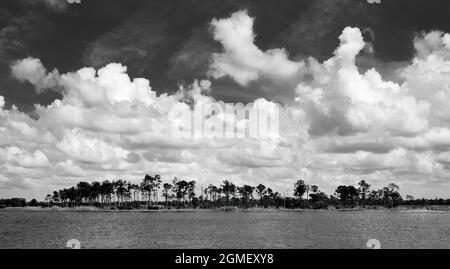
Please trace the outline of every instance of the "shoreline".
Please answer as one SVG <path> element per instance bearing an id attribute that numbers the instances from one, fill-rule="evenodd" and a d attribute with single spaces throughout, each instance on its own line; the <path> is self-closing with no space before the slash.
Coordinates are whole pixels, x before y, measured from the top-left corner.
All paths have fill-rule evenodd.
<path id="1" fill-rule="evenodd" d="M 363 208 L 359 207 L 355 208 L 341 208 L 337 209 L 333 207 L 326 209 L 293 208 L 239 208 L 235 207 L 227 208 L 192 208 L 168 209 L 164 208 L 160 209 L 109 209 L 92 206 L 68 207 L 59 207 L 55 206 L 51 207 L 28 207 L 11 207 L 1 208 L 0 212 L 5 211 L 32 211 L 37 212 L 41 211 L 45 212 L 49 212 L 53 211 L 58 212 L 256 212 L 260 211 L 263 212 L 278 211 L 299 212 L 312 211 L 310 212 L 329 211 L 423 211 L 446 212 L 450 212 L 450 206 L 435 206 L 431 207 L 423 206 L 412 206 L 407 207 L 403 206 L 396 208 Z"/>

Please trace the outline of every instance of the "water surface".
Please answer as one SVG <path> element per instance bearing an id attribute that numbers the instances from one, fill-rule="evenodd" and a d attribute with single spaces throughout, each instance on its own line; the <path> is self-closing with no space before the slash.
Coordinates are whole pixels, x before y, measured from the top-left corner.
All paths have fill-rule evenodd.
<path id="1" fill-rule="evenodd" d="M 382 248 L 450 248 L 450 212 L 420 211 L 395 211 L 381 210 L 351 211 L 269 211 L 247 211 L 225 212 L 219 211 L 169 212 L 81 212 L 47 211 L 0 211 L 0 248 L 64 248 L 68 239 L 76 239 L 80 241 L 83 248 L 365 248 L 369 239 L 379 239 Z"/>

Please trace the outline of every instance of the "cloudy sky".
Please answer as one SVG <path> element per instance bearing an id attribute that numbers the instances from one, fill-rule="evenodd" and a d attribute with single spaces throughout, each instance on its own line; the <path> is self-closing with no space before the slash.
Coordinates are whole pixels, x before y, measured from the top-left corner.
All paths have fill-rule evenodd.
<path id="1" fill-rule="evenodd" d="M 163 179 L 170 180 L 174 177 L 198 181 L 198 187 L 231 179 L 237 184 L 265 184 L 284 194 L 301 178 L 330 194 L 341 184 L 355 184 L 363 178 L 377 188 L 395 181 L 403 194 L 429 198 L 450 196 L 450 41 L 449 1 L 384 0 L 381 4 L 371 4 L 366 0 L 282 0 L 276 1 L 134 0 L 126 1 L 86 0 L 71 4 L 63 0 L 2 0 L 0 4 L 0 197 L 21 197 L 42 199 L 47 192 L 72 185 L 81 180 L 126 179 L 138 182 L 145 173 L 162 175 Z M 180 139 L 169 135 L 173 124 L 182 122 L 184 112 L 194 109 L 197 104 L 223 102 L 249 104 L 269 110 L 279 106 L 280 136 L 268 142 L 262 139 Z M 205 115 L 205 120 L 226 120 L 236 116 L 224 113 Z"/>

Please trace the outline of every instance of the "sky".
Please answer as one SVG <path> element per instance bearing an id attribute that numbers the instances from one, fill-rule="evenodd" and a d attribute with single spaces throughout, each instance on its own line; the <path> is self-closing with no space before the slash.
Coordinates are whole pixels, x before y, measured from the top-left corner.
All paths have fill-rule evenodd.
<path id="1" fill-rule="evenodd" d="M 366 0 L 286 0 L 272 1 L 228 0 L 151 0 L 86 0 L 76 1 L 54 0 L 2 0 L 0 4 L 0 197 L 20 197 L 41 199 L 49 192 L 74 185 L 79 181 L 126 179 L 137 183 L 146 174 L 160 174 L 166 182 L 175 177 L 197 181 L 198 187 L 230 180 L 237 184 L 266 185 L 281 193 L 291 195 L 295 180 L 302 179 L 331 195 L 338 185 L 356 185 L 362 178 L 378 189 L 394 181 L 399 185 L 401 194 L 429 198 L 450 197 L 450 42 L 449 1 L 384 0 L 374 4 Z M 173 136 L 173 125 L 185 125 L 185 115 L 204 104 L 222 105 L 241 103 L 270 112 L 278 109 L 279 135 L 269 138 L 222 138 L 199 137 L 186 139 Z M 201 115 L 205 123 L 235 121 L 244 125 L 246 120 L 226 111 Z"/>

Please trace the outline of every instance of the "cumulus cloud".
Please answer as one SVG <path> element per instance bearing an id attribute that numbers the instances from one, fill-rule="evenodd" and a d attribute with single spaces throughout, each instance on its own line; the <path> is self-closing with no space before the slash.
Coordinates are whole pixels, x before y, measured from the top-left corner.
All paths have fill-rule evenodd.
<path id="1" fill-rule="evenodd" d="M 61 162 L 60 162 L 56 164 L 56 170 L 57 168 L 56 174 L 67 177 L 67 176 L 74 177 L 80 177 L 85 176 L 88 174 L 81 167 L 76 164 L 75 164 L 73 160 L 69 160 Z"/>
<path id="2" fill-rule="evenodd" d="M 400 83 L 384 80 L 375 68 L 360 73 L 355 63 L 357 56 L 366 45 L 358 28 L 347 27 L 343 31 L 333 57 L 323 62 L 310 58 L 307 67 L 312 79 L 302 81 L 291 90 L 297 97 L 293 104 L 281 105 L 261 98 L 248 105 L 269 112 L 279 109 L 279 135 L 269 139 L 253 138 L 226 139 L 200 136 L 192 138 L 173 136 L 173 132 L 188 128 L 191 119 L 186 117 L 191 112 L 209 105 L 222 108 L 227 105 L 209 96 L 215 85 L 207 80 L 196 80 L 190 85 L 182 86 L 173 94 L 164 93 L 159 95 L 150 87 L 150 81 L 144 78 L 129 78 L 126 67 L 118 63 L 112 63 L 98 69 L 88 67 L 61 75 L 57 70 L 48 72 L 39 59 L 27 58 L 16 62 L 12 67 L 13 77 L 31 83 L 38 89 L 58 89 L 63 97 L 46 106 L 36 105 L 34 119 L 14 108 L 4 109 L 4 98 L 0 97 L 0 185 L 6 188 L 41 186 L 39 190 L 48 192 L 53 184 L 58 188 L 71 184 L 78 179 L 119 177 L 137 181 L 146 173 L 160 173 L 166 181 L 175 176 L 197 180 L 199 185 L 219 182 L 225 179 L 232 180 L 239 184 L 245 183 L 270 185 L 283 192 L 300 177 L 332 193 L 337 184 L 354 184 L 362 178 L 372 182 L 376 188 L 392 181 L 399 182 L 405 192 L 422 195 L 416 185 L 427 186 L 431 181 L 435 189 L 448 189 L 450 132 L 447 104 L 450 96 L 449 57 L 448 35 L 441 32 L 433 32 L 417 36 L 415 43 L 417 54 L 410 65 L 399 70 L 404 80 Z M 262 77 L 290 80 L 297 75 L 304 64 L 288 60 L 286 51 L 278 50 L 261 51 L 254 45 L 253 20 L 244 11 L 235 13 L 228 19 L 213 20 L 213 35 L 224 45 L 224 52 L 213 57 L 212 71 L 218 76 L 230 76 L 240 83 L 245 84 Z M 218 126 L 233 122 L 237 133 L 245 134 L 244 126 L 250 124 L 248 118 L 231 111 L 209 109 L 201 118 L 207 127 Z M 203 127 L 195 126 L 194 133 Z"/>
<path id="3" fill-rule="evenodd" d="M 51 73 L 47 73 L 47 71 L 39 59 L 29 57 L 16 61 L 11 67 L 11 72 L 12 76 L 22 82 L 28 82 L 35 86 L 35 88 L 38 93 L 42 93 L 44 90 L 51 89 L 55 89 L 58 83 L 59 77 L 59 73 L 55 68 Z"/>
<path id="4" fill-rule="evenodd" d="M 350 175 L 361 174 L 370 178 L 376 175 L 399 180 L 407 179 L 411 185 L 415 180 L 424 184 L 428 182 L 448 182 L 449 174 L 448 167 L 438 163 L 441 152 L 449 151 L 448 111 L 444 104 L 448 99 L 448 81 L 449 47 L 447 46 L 448 34 L 437 31 L 419 35 L 414 42 L 418 53 L 410 65 L 398 71 L 404 79 L 403 84 L 383 80 L 377 70 L 371 69 L 361 75 L 355 63 L 355 57 L 365 46 L 359 29 L 347 27 L 340 37 L 341 43 L 332 58 L 322 63 L 312 61 L 313 81 L 300 83 L 296 88 L 298 105 L 302 108 L 309 126 L 308 131 L 313 138 L 312 142 L 315 148 L 309 168 L 338 175 L 338 173 Z"/>
<path id="5" fill-rule="evenodd" d="M 2 151 L 2 155 L 6 156 L 5 160 L 9 165 L 26 168 L 33 168 L 46 167 L 50 165 L 50 163 L 46 155 L 42 151 L 38 150 L 32 153 L 24 151 L 18 147 L 12 146 L 14 147 L 9 147 L 5 149 L 0 149 Z"/>
<path id="6" fill-rule="evenodd" d="M 60 150 L 68 156 L 74 159 L 80 160 L 84 162 L 90 162 L 103 163 L 116 160 L 125 158 L 128 154 L 128 152 L 122 148 L 110 145 L 99 139 L 89 137 L 77 129 L 71 129 L 64 134 L 63 139 L 55 146 Z"/>
<path id="7" fill-rule="evenodd" d="M 214 39 L 218 41 L 223 45 L 224 53 L 216 53 L 212 55 L 213 60 L 210 66 L 209 74 L 216 78 L 220 78 L 228 75 L 241 85 L 247 85 L 249 82 L 257 80 L 261 77 L 268 77 L 274 79 L 285 79 L 294 76 L 304 67 L 304 63 L 292 61 L 288 58 L 287 52 L 283 49 L 270 49 L 266 51 L 261 50 L 254 44 L 255 35 L 253 32 L 253 26 L 254 18 L 250 17 L 246 11 L 239 11 L 232 14 L 230 18 L 220 19 L 213 19 L 211 23 Z"/>
<path id="8" fill-rule="evenodd" d="M 428 120 L 430 107 L 429 103 L 423 100 L 419 100 L 413 95 L 408 88 L 390 81 L 383 81 L 380 74 L 373 68 L 363 74 L 359 73 L 355 60 L 358 54 L 364 47 L 364 42 L 359 28 L 346 27 L 340 37 L 341 43 L 335 52 L 335 56 L 321 64 L 317 62 L 313 68 L 314 80 L 310 83 L 300 83 L 296 90 L 298 96 L 297 101 L 304 107 L 310 118 L 311 123 L 310 132 L 315 135 L 323 135 L 335 132 L 344 135 L 360 132 L 373 131 L 377 129 L 387 131 L 396 134 L 413 134 L 425 131 L 429 126 Z"/>
<path id="9" fill-rule="evenodd" d="M 430 110 L 434 120 L 439 120 L 443 124 L 447 126 L 450 121 L 450 109 L 448 105 L 450 101 L 449 73 L 450 69 L 450 34 L 438 31 L 434 31 L 427 34 L 422 34 L 416 38 L 414 44 L 418 52 L 416 57 L 413 59 L 412 64 L 400 70 L 400 74 L 405 80 L 404 86 L 409 88 L 413 95 L 432 104 Z"/>
<path id="10" fill-rule="evenodd" d="M 186 124 L 186 114 L 209 106 L 225 107 L 224 103 L 215 100 L 207 95 L 211 90 L 211 82 L 206 80 L 196 80 L 190 85 L 181 87 L 173 95 L 165 94 L 157 95 L 150 86 L 149 80 L 141 78 L 130 79 L 125 66 L 115 63 L 109 64 L 97 70 L 90 68 L 82 68 L 78 71 L 61 74 L 56 70 L 49 73 L 39 59 L 29 58 L 16 62 L 12 67 L 13 75 L 19 80 L 31 82 L 36 88 L 58 88 L 63 97 L 47 106 L 36 105 L 35 120 L 14 108 L 10 110 L 2 110 L 0 115 L 1 133 L 4 138 L 0 146 L 14 146 L 24 152 L 21 156 L 26 156 L 29 151 L 28 164 L 33 160 L 42 165 L 46 163 L 52 168 L 46 170 L 48 179 L 59 182 L 61 178 L 107 176 L 122 176 L 137 180 L 145 173 L 159 173 L 168 178 L 185 175 L 203 181 L 212 174 L 222 174 L 232 170 L 235 177 L 242 177 L 242 172 L 231 168 L 232 164 L 217 165 L 221 159 L 236 154 L 226 150 L 233 146 L 247 147 L 251 140 L 246 138 L 236 140 L 210 139 L 200 136 L 194 139 L 189 139 L 173 136 L 174 126 Z M 233 111 L 220 110 L 209 110 L 200 116 L 205 125 L 214 126 L 215 122 L 223 123 L 236 117 Z M 22 162 L 29 170 L 20 170 L 16 160 L 14 169 L 9 159 L 2 163 L 10 168 L 4 175 L 13 182 L 22 173 L 38 178 L 43 176 L 35 171 L 34 176 L 29 169 L 44 172 L 40 166 L 32 166 Z M 260 98 L 253 104 L 247 104 L 270 112 L 276 107 L 275 103 Z M 269 162 L 285 156 L 279 155 L 267 161 L 254 163 L 260 166 L 274 166 Z M 265 148 L 257 147 L 249 151 L 247 159 L 252 154 L 259 155 Z M 237 126 L 239 130 L 248 123 L 245 118 L 240 118 Z M 205 130 L 203 126 L 192 126 L 194 132 Z M 47 162 L 40 160 L 43 152 L 48 156 Z M 53 84 L 45 83 L 51 75 Z M 12 182 L 7 181 L 4 186 L 12 186 Z"/>

